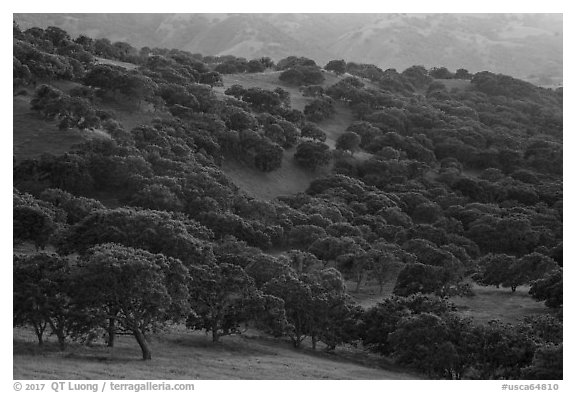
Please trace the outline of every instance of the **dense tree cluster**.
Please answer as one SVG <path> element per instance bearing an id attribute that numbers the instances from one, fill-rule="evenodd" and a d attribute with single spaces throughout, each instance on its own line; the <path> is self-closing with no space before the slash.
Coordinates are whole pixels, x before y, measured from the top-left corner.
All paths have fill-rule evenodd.
<path id="1" fill-rule="evenodd" d="M 211 59 L 203 58 L 203 61 L 208 63 L 209 59 L 211 64 L 216 64 L 214 70 L 221 74 L 253 73 L 262 72 L 269 68 L 274 66 L 273 61 L 267 57 L 258 58 L 247 61 L 245 58 L 240 58 L 229 55 Z"/>
<path id="2" fill-rule="evenodd" d="M 558 345 L 561 349 L 562 334 L 549 334 L 561 328 L 561 320 L 548 317 L 537 317 L 515 325 L 502 323 L 495 320 L 485 325 L 474 324 L 470 319 L 463 318 L 457 314 L 454 305 L 437 298 L 418 295 L 414 296 L 390 298 L 366 311 L 362 317 L 364 327 L 362 341 L 372 351 L 391 356 L 400 363 L 410 365 L 432 377 L 447 379 L 537 379 L 537 372 L 542 379 L 554 379 L 559 375 L 557 371 L 562 362 L 558 357 Z M 544 361 L 542 357 L 548 352 L 556 354 L 550 356 L 553 360 Z"/>
<path id="3" fill-rule="evenodd" d="M 93 107 L 88 99 L 78 96 L 71 96 L 63 92 L 56 88 L 43 84 L 36 89 L 34 97 L 31 101 L 31 109 L 39 111 L 47 119 L 57 119 L 59 122 L 59 129 L 66 129 L 74 127 L 81 129 L 91 129 L 100 127 L 102 120 L 106 120 L 107 114 L 102 112 L 98 113 Z"/>
<path id="4" fill-rule="evenodd" d="M 295 66 L 284 71 L 279 75 L 279 80 L 286 83 L 290 85 L 294 85 L 298 86 L 303 85 L 317 85 L 322 83 L 325 79 L 322 73 L 318 67 L 312 66 Z"/>
<path id="5" fill-rule="evenodd" d="M 288 87 L 271 90 L 233 85 L 216 95 L 224 73 L 259 72 L 275 66 L 269 58 L 247 60 L 232 56 L 208 57 L 173 49 L 150 48 L 134 49 L 129 44 L 81 36 L 74 40 L 58 28 L 20 30 L 14 26 L 14 86 L 32 94 L 30 106 L 48 121 L 58 121 L 61 128 L 100 129 L 110 138 L 91 139 L 60 155 L 47 154 L 15 162 L 13 204 L 14 242 L 31 242 L 38 253 L 14 256 L 14 325 L 32 326 L 41 344 L 49 331 L 63 344 L 105 331 L 109 346 L 118 332 L 134 335 L 146 360 L 152 356 L 146 335 L 174 322 L 211 333 L 214 341 L 250 325 L 279 337 L 286 337 L 296 346 L 323 343 L 329 351 L 343 344 L 355 344 L 436 378 L 557 378 L 562 349 L 561 326 L 563 270 L 562 245 L 562 92 L 546 90 L 506 76 L 483 72 L 471 75 L 466 71 L 414 66 L 400 72 L 335 59 L 321 69 L 310 59 L 292 56 L 277 63 L 281 83 L 304 86 L 306 104 L 302 112 L 291 108 Z M 479 284 L 510 287 L 530 286 L 529 294 L 552 310 L 551 314 L 512 326 L 496 321 L 485 325 L 466 319 L 444 298 L 471 293 L 470 278 Z M 224 160 L 236 160 L 266 173 L 280 168 L 287 150 L 306 171 L 332 165 L 328 175 L 317 174 L 305 192 L 265 201 L 245 195 L 220 169 Z M 393 294 L 373 307 L 360 308 L 348 294 L 370 283 L 382 288 L 391 281 Z M 328 138 L 321 122 L 333 116 L 340 105 L 349 106 L 355 118 L 343 134 Z M 102 109 L 111 101 L 157 117 L 126 129 L 115 112 Z M 101 63 L 96 57 L 132 63 L 135 69 Z M 338 81 L 326 87 L 324 72 L 336 72 Z M 457 79 L 465 87 L 447 90 L 445 79 Z M 74 88 L 57 88 L 58 79 L 66 79 Z"/>
<path id="6" fill-rule="evenodd" d="M 331 157 L 328 146 L 321 142 L 304 141 L 298 145 L 293 159 L 300 165 L 308 169 L 314 170 L 319 167 L 328 165 L 330 161 Z"/>
<path id="7" fill-rule="evenodd" d="M 29 85 L 35 85 L 38 81 L 59 79 L 72 80 L 83 77 L 86 67 L 90 66 L 94 60 L 93 54 L 80 44 L 72 40 L 70 36 L 63 30 L 57 27 L 49 27 L 45 29 L 34 27 L 22 32 L 18 25 L 14 24 L 13 66 L 14 74 L 14 86 Z"/>
<path id="8" fill-rule="evenodd" d="M 318 67 L 314 60 L 305 57 L 289 56 L 285 58 L 278 61 L 275 68 L 280 71 L 286 70 L 295 67 L 299 66 L 304 67 Z"/>
<path id="9" fill-rule="evenodd" d="M 314 122 L 319 122 L 328 118 L 334 115 L 335 111 L 334 105 L 334 101 L 329 97 L 322 97 L 313 100 L 308 104 L 305 107 L 303 112 L 307 120 Z"/>

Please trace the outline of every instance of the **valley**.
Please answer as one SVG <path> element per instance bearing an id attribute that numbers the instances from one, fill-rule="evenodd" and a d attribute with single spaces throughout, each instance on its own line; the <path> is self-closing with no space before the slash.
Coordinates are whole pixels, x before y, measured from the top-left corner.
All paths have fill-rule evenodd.
<path id="1" fill-rule="evenodd" d="M 423 59 L 430 55 L 452 68 L 412 64 L 403 70 L 383 69 L 358 55 L 356 62 L 334 59 L 319 65 L 299 42 L 317 27 L 325 32 L 318 40 L 334 35 L 328 23 L 345 16 L 181 16 L 150 15 L 141 19 L 154 29 L 141 37 L 151 44 L 137 49 L 126 42 L 85 36 L 75 36 L 55 26 L 24 28 L 14 23 L 13 102 L 13 372 L 16 379 L 468 379 L 562 379 L 563 346 L 563 89 L 543 88 L 512 76 L 456 67 L 430 47 L 416 46 Z M 490 34 L 482 29 L 484 17 L 451 16 L 369 17 L 365 15 L 345 21 L 350 49 L 372 54 L 366 44 L 395 29 L 407 33 L 400 47 L 423 34 L 444 38 L 446 20 L 467 31 L 467 41 Z M 516 40 L 528 34 L 554 34 L 532 19 L 504 15 L 499 20 L 510 24 L 504 31 L 493 32 L 489 41 Z M 155 30 L 174 40 L 182 29 L 195 34 L 194 43 L 208 42 L 216 53 L 154 47 Z M 283 58 L 260 56 L 262 28 L 279 40 L 290 31 L 289 43 L 303 52 Z M 76 34 L 81 17 L 27 16 L 26 21 L 61 20 Z M 235 36 L 214 33 L 225 26 L 243 30 Z M 118 16 L 108 15 L 104 22 L 112 25 Z M 92 30 L 96 15 L 84 27 Z M 310 41 L 310 51 L 321 41 Z M 121 32 L 130 35 L 136 25 Z"/>

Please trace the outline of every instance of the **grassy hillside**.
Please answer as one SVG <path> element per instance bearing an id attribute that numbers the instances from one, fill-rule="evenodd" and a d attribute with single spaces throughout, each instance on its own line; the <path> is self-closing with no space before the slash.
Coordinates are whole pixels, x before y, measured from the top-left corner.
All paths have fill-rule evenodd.
<path id="1" fill-rule="evenodd" d="M 27 95 L 14 97 L 14 155 L 18 161 L 39 156 L 43 153 L 61 154 L 71 150 L 73 146 L 90 138 L 99 137 L 107 138 L 107 133 L 94 131 L 82 131 L 75 129 L 59 130 L 56 121 L 47 121 L 29 108 L 33 89 L 26 89 Z M 293 160 L 294 149 L 289 149 L 284 155 L 281 168 L 276 171 L 265 173 L 243 164 L 232 160 L 225 161 L 222 169 L 237 185 L 250 195 L 265 199 L 272 199 L 281 195 L 287 195 L 305 191 L 311 181 L 329 173 L 329 168 L 319 169 L 313 173 L 298 166 Z M 223 75 L 224 86 L 215 88 L 216 95 L 223 98 L 225 90 L 234 84 L 240 84 L 246 88 L 255 87 L 271 90 L 279 86 L 290 92 L 291 106 L 296 109 L 303 110 L 305 105 L 313 99 L 303 96 L 297 87 L 289 86 L 278 80 L 279 72 L 265 72 L 267 73 Z M 123 104 L 110 102 L 102 104 L 101 108 L 112 114 L 128 130 L 142 124 L 149 123 L 154 117 L 162 117 L 162 113 L 149 110 L 145 108 L 136 108 L 129 103 Z M 337 138 L 353 120 L 352 112 L 341 103 L 336 103 L 337 112 L 333 117 L 318 124 L 327 134 L 327 144 L 333 149 Z M 118 65 L 130 69 L 135 68 L 133 64 L 99 58 L 99 63 Z M 332 85 L 342 78 L 330 73 L 325 73 L 324 87 Z M 55 86 L 66 92 L 78 85 L 71 82 L 56 82 Z"/>
<path id="2" fill-rule="evenodd" d="M 217 92 L 222 93 L 229 87 L 235 84 L 239 84 L 246 88 L 255 87 L 271 90 L 277 87 L 281 87 L 290 93 L 291 107 L 298 110 L 303 110 L 306 104 L 310 102 L 312 98 L 303 96 L 297 87 L 290 85 L 284 83 L 278 79 L 282 71 L 271 71 L 273 72 L 237 74 L 232 74 L 222 75 L 223 83 L 223 87 L 217 87 L 213 89 Z M 330 86 L 342 79 L 342 78 L 332 73 L 324 72 L 325 80 L 322 85 L 324 88 Z"/>
<path id="3" fill-rule="evenodd" d="M 130 63 L 114 60 L 103 58 L 98 57 L 96 60 L 97 64 L 102 64 L 122 67 L 128 70 L 132 70 L 137 68 L 137 65 Z"/>
<path id="4" fill-rule="evenodd" d="M 17 161 L 37 157 L 44 153 L 61 154 L 71 150 L 73 146 L 91 138 L 106 138 L 110 136 L 102 132 L 74 129 L 60 130 L 56 121 L 46 121 L 39 113 L 35 112 L 30 109 L 30 103 L 32 90 L 27 90 L 27 95 L 15 96 L 13 100 L 13 154 Z"/>
<path id="5" fill-rule="evenodd" d="M 70 151 L 73 146 L 90 138 L 109 138 L 108 133 L 95 131 L 81 131 L 76 129 L 58 130 L 57 121 L 46 121 L 37 112 L 30 110 L 30 102 L 34 89 L 26 89 L 27 95 L 14 96 L 14 155 L 18 161 L 39 156 L 43 153 L 61 154 Z M 278 196 L 292 194 L 305 191 L 311 181 L 329 173 L 330 168 L 323 168 L 313 172 L 302 169 L 293 160 L 295 149 L 285 151 L 281 168 L 272 172 L 265 173 L 233 160 L 226 160 L 222 168 L 235 184 L 250 195 L 264 199 L 272 199 Z M 302 110 L 313 98 L 303 96 L 297 87 L 287 85 L 278 80 L 279 72 L 266 72 L 264 73 L 223 75 L 223 86 L 214 88 L 217 95 L 223 99 L 225 89 L 235 84 L 240 84 L 246 88 L 255 87 L 272 90 L 278 86 L 290 92 L 291 108 Z M 106 102 L 100 108 L 110 113 L 128 130 L 142 124 L 149 123 L 152 119 L 163 116 L 162 112 L 157 112 L 143 108 L 135 108 L 131 103 L 121 104 L 114 102 Z M 336 102 L 336 115 L 318 124 L 327 134 L 326 144 L 333 150 L 336 140 L 354 120 L 352 113 L 348 107 L 340 102 Z M 99 63 L 121 66 L 128 69 L 135 69 L 135 64 L 98 58 Z M 337 82 L 343 78 L 331 73 L 323 73 L 326 79 L 322 86 L 327 87 Z M 64 92 L 78 86 L 77 83 L 61 81 L 53 84 Z M 369 154 L 361 151 L 356 158 L 366 158 Z"/>
<path id="6" fill-rule="evenodd" d="M 470 82 L 469 80 L 461 79 L 436 79 L 436 81 L 438 81 L 444 85 L 448 91 L 453 91 L 453 89 L 459 90 L 463 90 L 471 88 L 470 87 Z"/>
<path id="7" fill-rule="evenodd" d="M 13 379 L 258 379 L 418 379 L 418 375 L 393 366 L 387 359 L 364 353 L 349 346 L 340 347 L 332 354 L 320 350 L 312 351 L 307 343 L 303 349 L 294 349 L 288 342 L 267 337 L 256 331 L 249 330 L 243 335 L 224 337 L 221 343 L 213 344 L 209 336 L 199 332 L 192 332 L 180 327 L 171 327 L 170 331 L 155 335 L 150 340 L 154 356 L 151 362 L 141 362 L 138 348 L 131 336 L 119 336 L 114 349 L 110 349 L 99 342 L 90 347 L 79 344 L 71 344 L 65 351 L 59 352 L 54 337 L 48 338 L 44 348 L 38 348 L 33 331 L 19 327 L 13 331 L 14 345 Z M 546 308 L 529 297 L 527 287 L 521 287 L 513 294 L 510 290 L 474 286 L 475 297 L 450 299 L 459 307 L 461 315 L 473 317 L 480 324 L 496 318 L 511 323 L 519 322 L 524 316 L 546 313 Z M 394 284 L 390 280 L 381 296 L 376 285 L 367 285 L 358 293 L 350 293 L 362 307 L 369 307 L 390 294 Z"/>
<path id="8" fill-rule="evenodd" d="M 24 88 L 18 90 L 25 93 L 13 96 L 13 153 L 17 162 L 27 159 L 36 158 L 45 153 L 59 155 L 73 150 L 74 146 L 87 140 L 97 138 L 110 138 L 109 134 L 103 130 L 96 129 L 92 130 L 81 130 L 74 128 L 62 130 L 58 128 L 58 120 L 46 120 L 41 114 L 30 109 L 30 102 L 34 94 L 34 88 Z M 109 101 L 99 105 L 98 109 L 105 110 L 121 123 L 125 129 L 129 130 L 139 125 L 149 123 L 152 119 L 165 116 L 165 114 L 151 110 L 146 107 L 137 108 L 131 102 L 121 103 Z M 80 84 L 66 81 L 55 81 L 50 84 L 66 93 Z M 114 61 L 109 61 L 102 64 L 113 64 L 136 68 L 133 64 Z"/>
<path id="9" fill-rule="evenodd" d="M 238 186 L 250 195 L 264 199 L 272 199 L 278 196 L 298 193 L 306 190 L 311 181 L 327 174 L 330 168 L 319 169 L 315 172 L 304 170 L 293 161 L 294 149 L 289 149 L 284 154 L 281 168 L 273 172 L 265 173 L 237 162 L 229 160 L 225 161 L 222 169 L 232 180 Z M 267 72 L 263 73 L 223 75 L 223 86 L 214 89 L 222 98 L 226 89 L 235 84 L 241 85 L 245 88 L 256 87 L 273 91 L 276 87 L 281 87 L 290 93 L 291 107 L 302 111 L 312 98 L 303 96 L 297 87 L 282 83 L 278 78 L 281 72 Z M 354 120 L 350 109 L 338 101 L 335 106 L 336 114 L 332 117 L 319 123 L 320 127 L 324 130 L 327 136 L 326 144 L 333 149 L 337 138 Z M 339 81 L 341 78 L 332 73 L 324 73 L 325 79 L 323 86 L 327 87 Z"/>
<path id="10" fill-rule="evenodd" d="M 524 316 L 548 313 L 551 311 L 541 302 L 537 302 L 528 295 L 529 286 L 520 286 L 514 293 L 508 288 L 483 287 L 473 283 L 473 289 L 475 296 L 469 297 L 456 297 L 451 299 L 458 307 L 462 315 L 472 317 L 479 322 L 487 322 L 494 319 L 498 319 L 504 322 L 512 323 L 516 323 L 522 320 Z"/>
<path id="11" fill-rule="evenodd" d="M 101 344 L 88 347 L 73 343 L 65 352 L 58 351 L 55 341 L 46 343 L 43 349 L 38 348 L 32 331 L 14 328 L 14 355 L 13 378 L 20 379 L 219 379 L 417 379 L 417 375 L 396 370 L 384 359 L 362 355 L 352 348 L 339 348 L 334 355 L 321 350 L 295 349 L 288 343 L 271 338 L 259 337 L 256 332 L 249 331 L 246 335 L 226 337 L 218 344 L 213 344 L 209 336 L 176 327 L 169 332 L 151 337 L 151 345 L 154 356 L 152 361 L 144 362 L 140 360 L 139 350 L 133 337 L 120 336 L 113 350 Z"/>
<path id="12" fill-rule="evenodd" d="M 531 315 L 539 315 L 551 312 L 542 302 L 536 301 L 528 295 L 529 286 L 520 286 L 514 293 L 508 288 L 484 287 L 476 284 L 472 284 L 474 296 L 466 297 L 452 297 L 448 299 L 457 306 L 459 315 L 472 318 L 479 323 L 485 323 L 495 319 L 508 323 L 517 323 L 522 321 L 524 317 Z M 378 286 L 374 284 L 365 285 L 359 292 L 349 292 L 353 299 L 360 305 L 366 309 L 391 296 L 396 282 L 395 278 L 385 283 L 383 292 L 381 294 Z M 347 288 L 355 288 L 355 283 L 347 282 Z"/>
<path id="13" fill-rule="evenodd" d="M 283 152 L 282 167 L 272 172 L 263 172 L 234 160 L 225 160 L 223 164 L 222 169 L 238 187 L 250 195 L 262 199 L 269 200 L 282 195 L 289 195 L 305 191 L 314 179 L 324 176 L 329 172 L 329 168 L 325 168 L 319 169 L 315 172 L 311 172 L 304 169 L 297 165 L 293 159 L 295 148 Z"/>

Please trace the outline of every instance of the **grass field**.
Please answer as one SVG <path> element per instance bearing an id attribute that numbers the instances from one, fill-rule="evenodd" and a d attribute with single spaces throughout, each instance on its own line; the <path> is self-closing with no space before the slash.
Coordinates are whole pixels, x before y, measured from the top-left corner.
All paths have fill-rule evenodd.
<path id="1" fill-rule="evenodd" d="M 225 160 L 222 169 L 230 178 L 234 183 L 249 195 L 266 200 L 270 200 L 283 195 L 290 195 L 305 191 L 308 187 L 311 181 L 328 173 L 330 168 L 320 168 L 315 172 L 305 170 L 296 164 L 293 158 L 295 150 L 294 148 L 284 152 L 281 168 L 271 172 L 265 173 L 240 162 L 233 160 Z"/>
<path id="2" fill-rule="evenodd" d="M 514 293 L 508 288 L 485 287 L 473 284 L 473 291 L 476 296 L 468 297 L 455 297 L 450 299 L 459 309 L 462 315 L 473 317 L 475 321 L 482 322 L 487 322 L 493 319 L 498 319 L 504 322 L 513 323 L 521 321 L 525 316 L 537 314 L 544 314 L 549 312 L 543 302 L 537 302 L 528 295 L 529 286 L 519 286 Z"/>
<path id="3" fill-rule="evenodd" d="M 452 91 L 453 89 L 458 90 L 465 90 L 470 88 L 470 80 L 456 79 L 437 79 L 434 81 L 441 82 L 445 86 L 448 91 Z"/>
<path id="4" fill-rule="evenodd" d="M 507 323 L 515 323 L 519 322 L 528 315 L 536 315 L 549 313 L 549 309 L 542 302 L 538 302 L 528 295 L 529 286 L 519 286 L 514 294 L 509 288 L 484 287 L 476 284 L 471 284 L 474 296 L 468 297 L 452 297 L 448 300 L 453 302 L 462 316 L 471 317 L 477 322 L 484 323 L 494 319 L 498 319 Z M 371 307 L 391 295 L 395 284 L 395 278 L 398 272 L 394 272 L 393 278 L 385 283 L 383 292 L 381 294 L 378 285 L 370 282 L 362 286 L 359 292 L 352 291 L 356 284 L 350 281 L 346 282 L 347 287 L 352 298 L 360 305 L 365 308 Z"/>
<path id="5" fill-rule="evenodd" d="M 353 348 L 338 349 L 333 355 L 320 349 L 316 351 L 307 348 L 295 349 L 287 342 L 260 336 L 255 332 L 249 331 L 243 335 L 223 337 L 221 343 L 213 344 L 210 337 L 200 332 L 192 332 L 176 326 L 172 332 L 150 337 L 153 360 L 145 362 L 140 359 L 141 355 L 138 345 L 131 336 L 119 336 L 115 348 L 110 349 L 100 343 L 91 347 L 72 343 L 65 351 L 60 352 L 53 340 L 46 343 L 44 348 L 39 348 L 31 331 L 20 328 L 14 330 L 14 354 L 13 379 L 20 379 L 174 379 L 364 379 L 368 380 L 383 379 L 418 379 L 418 375 L 403 371 L 391 365 L 386 359 L 376 356 L 368 356 Z"/>
<path id="6" fill-rule="evenodd" d="M 95 61 L 96 60 L 97 64 L 103 64 L 108 65 L 119 66 L 127 69 L 128 70 L 132 70 L 137 68 L 138 67 L 136 64 L 123 62 L 121 61 L 108 59 L 97 57 L 96 57 Z"/>
<path id="7" fill-rule="evenodd" d="M 335 105 L 336 113 L 331 117 L 318 123 L 318 125 L 326 134 L 327 138 L 325 143 L 332 149 L 334 149 L 337 138 L 343 133 L 344 133 L 350 124 L 354 121 L 354 117 L 349 107 L 341 102 L 336 102 Z"/>

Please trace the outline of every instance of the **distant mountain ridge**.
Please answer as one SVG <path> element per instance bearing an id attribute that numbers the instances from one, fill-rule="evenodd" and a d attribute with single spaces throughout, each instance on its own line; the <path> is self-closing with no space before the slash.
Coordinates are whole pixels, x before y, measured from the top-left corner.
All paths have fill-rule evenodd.
<path id="1" fill-rule="evenodd" d="M 125 41 L 136 47 L 147 46 L 178 48 L 207 55 L 230 54 L 247 58 L 268 56 L 276 60 L 292 55 L 306 56 L 314 59 L 321 65 L 332 59 L 374 64 L 384 69 L 393 68 L 401 70 L 416 64 L 428 67 L 444 66 L 454 71 L 458 68 L 465 68 L 472 72 L 485 70 L 512 75 L 542 85 L 561 85 L 562 73 L 563 18 L 561 14 L 15 14 L 14 18 L 22 28 L 56 26 L 63 28 L 73 35 L 86 34 L 94 38 L 106 37 L 114 41 Z"/>

